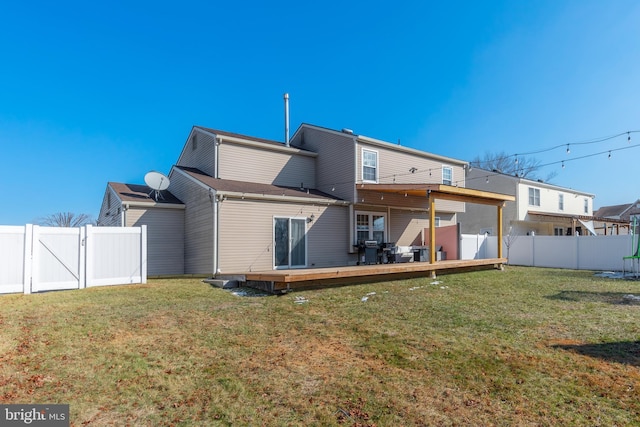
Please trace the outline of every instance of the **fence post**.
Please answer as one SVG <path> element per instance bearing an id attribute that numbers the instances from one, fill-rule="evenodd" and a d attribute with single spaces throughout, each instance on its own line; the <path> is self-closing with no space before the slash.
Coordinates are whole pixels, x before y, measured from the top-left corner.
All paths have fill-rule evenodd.
<path id="1" fill-rule="evenodd" d="M 531 257 L 532 255 L 531 262 L 533 267 L 537 266 L 536 265 L 535 262 L 535 233 L 532 232 L 531 237 Z"/>
<path id="2" fill-rule="evenodd" d="M 579 270 L 580 262 L 580 242 L 579 235 L 576 233 L 574 237 L 575 237 L 576 246 L 575 257 L 576 255 L 575 265 L 577 270 Z"/>
<path id="3" fill-rule="evenodd" d="M 86 233 L 84 242 L 85 260 L 85 275 L 84 286 L 86 287 L 91 286 L 93 282 L 94 270 L 93 259 L 94 261 L 93 248 L 93 230 L 91 225 L 86 225 Z"/>
<path id="4" fill-rule="evenodd" d="M 91 225 L 87 225 L 83 227 L 80 227 L 79 244 L 79 269 L 78 273 L 79 285 L 79 289 L 83 289 L 86 288 L 86 242 L 87 228 L 91 228 Z"/>
<path id="5" fill-rule="evenodd" d="M 25 229 L 24 238 L 24 242 L 23 285 L 23 294 L 31 294 L 31 290 L 32 278 L 33 274 L 32 269 L 33 264 L 32 259 L 33 235 L 33 224 L 26 224 Z"/>
<path id="6" fill-rule="evenodd" d="M 147 284 L 147 227 L 144 223 L 141 227 L 140 240 L 141 254 L 140 252 L 141 280 L 142 284 Z"/>

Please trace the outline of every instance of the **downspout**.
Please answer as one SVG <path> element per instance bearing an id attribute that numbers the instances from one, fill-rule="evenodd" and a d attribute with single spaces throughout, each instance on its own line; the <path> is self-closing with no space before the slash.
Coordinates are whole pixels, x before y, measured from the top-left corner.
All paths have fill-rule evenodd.
<path id="1" fill-rule="evenodd" d="M 352 140 L 354 144 L 354 185 L 353 190 L 352 201 L 349 206 L 349 239 L 350 243 L 349 250 L 350 253 L 357 253 L 354 245 L 358 243 L 354 240 L 355 238 L 354 232 L 355 226 L 355 218 L 354 207 L 357 202 L 357 178 L 358 174 L 357 165 L 357 152 L 358 148 L 356 138 L 352 136 Z"/>
<path id="2" fill-rule="evenodd" d="M 209 195 L 212 205 L 213 224 L 212 242 L 213 246 L 212 261 L 212 272 L 214 276 L 219 273 L 219 232 L 218 234 L 219 226 L 219 208 L 218 204 L 222 201 L 218 199 L 216 191 L 210 188 L 209 191 Z"/>
<path id="3" fill-rule="evenodd" d="M 122 227 L 126 227 L 126 213 L 129 208 L 129 205 L 124 203 L 122 203 L 121 216 L 121 225 Z"/>

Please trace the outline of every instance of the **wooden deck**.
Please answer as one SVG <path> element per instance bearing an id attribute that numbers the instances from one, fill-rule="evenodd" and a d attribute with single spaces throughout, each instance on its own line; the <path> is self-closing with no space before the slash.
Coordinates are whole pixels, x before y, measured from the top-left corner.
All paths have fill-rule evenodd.
<path id="1" fill-rule="evenodd" d="M 439 274 L 454 273 L 482 269 L 501 269 L 503 264 L 507 262 L 507 258 L 494 258 L 490 259 L 470 260 L 453 260 L 441 261 L 431 264 L 427 262 L 419 262 L 384 264 L 349 266 L 307 269 L 276 270 L 249 272 L 233 275 L 234 277 L 243 276 L 248 286 L 261 289 L 275 293 L 280 293 L 298 289 L 345 285 L 359 283 L 421 277 L 430 277 L 434 278 Z"/>

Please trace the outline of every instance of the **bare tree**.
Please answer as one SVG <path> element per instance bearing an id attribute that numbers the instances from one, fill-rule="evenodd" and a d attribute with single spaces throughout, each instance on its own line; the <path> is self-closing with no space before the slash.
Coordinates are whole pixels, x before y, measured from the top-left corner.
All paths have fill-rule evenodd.
<path id="1" fill-rule="evenodd" d="M 539 179 L 536 173 L 541 167 L 540 161 L 534 158 L 507 154 L 505 151 L 495 153 L 485 152 L 484 157 L 476 156 L 470 163 L 471 166 L 486 170 L 492 171 L 496 170 L 505 174 L 535 180 Z M 547 175 L 545 181 L 549 181 L 556 176 L 556 172 L 552 172 Z"/>
<path id="2" fill-rule="evenodd" d="M 507 264 L 511 263 L 510 262 L 510 249 L 518 238 L 518 234 L 512 234 L 512 227 L 509 227 L 509 231 L 508 234 L 504 235 L 503 238 L 504 243 L 507 248 Z"/>
<path id="3" fill-rule="evenodd" d="M 84 225 L 91 224 L 94 222 L 90 215 L 82 213 L 83 214 L 77 214 L 69 212 L 60 212 L 58 213 L 50 214 L 40 220 L 40 225 L 46 226 L 63 227 L 79 227 Z"/>

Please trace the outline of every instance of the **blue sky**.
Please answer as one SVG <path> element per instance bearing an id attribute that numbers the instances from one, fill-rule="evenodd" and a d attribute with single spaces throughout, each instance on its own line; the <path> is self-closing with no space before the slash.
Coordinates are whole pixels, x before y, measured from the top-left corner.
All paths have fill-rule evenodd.
<path id="1" fill-rule="evenodd" d="M 147 2 L 136 1 L 54 2 L 27 1 L 5 3 L 0 18 L 0 144 L 4 164 L 0 167 L 1 225 L 22 225 L 52 213 L 69 211 L 97 216 L 107 182 L 143 183 L 145 173 L 153 169 L 167 174 L 177 158 L 193 124 L 283 141 L 283 93 L 290 93 L 292 134 L 301 122 L 337 129 L 352 128 L 356 133 L 468 161 L 487 152 L 525 153 L 640 130 L 640 3 L 634 0 L 596 1 L 585 0 L 475 1 L 322 1 L 219 2 L 215 1 Z M 632 133 L 630 143 L 625 135 L 601 143 L 573 145 L 568 156 L 564 147 L 532 156 L 545 164 L 567 160 L 564 170 L 557 163 L 545 167 L 539 174 L 557 173 L 552 183 L 596 194 L 594 207 L 631 202 L 639 198 L 637 165 L 640 154 L 640 133 Z M 609 150 L 613 153 L 573 160 L 568 160 Z"/>

